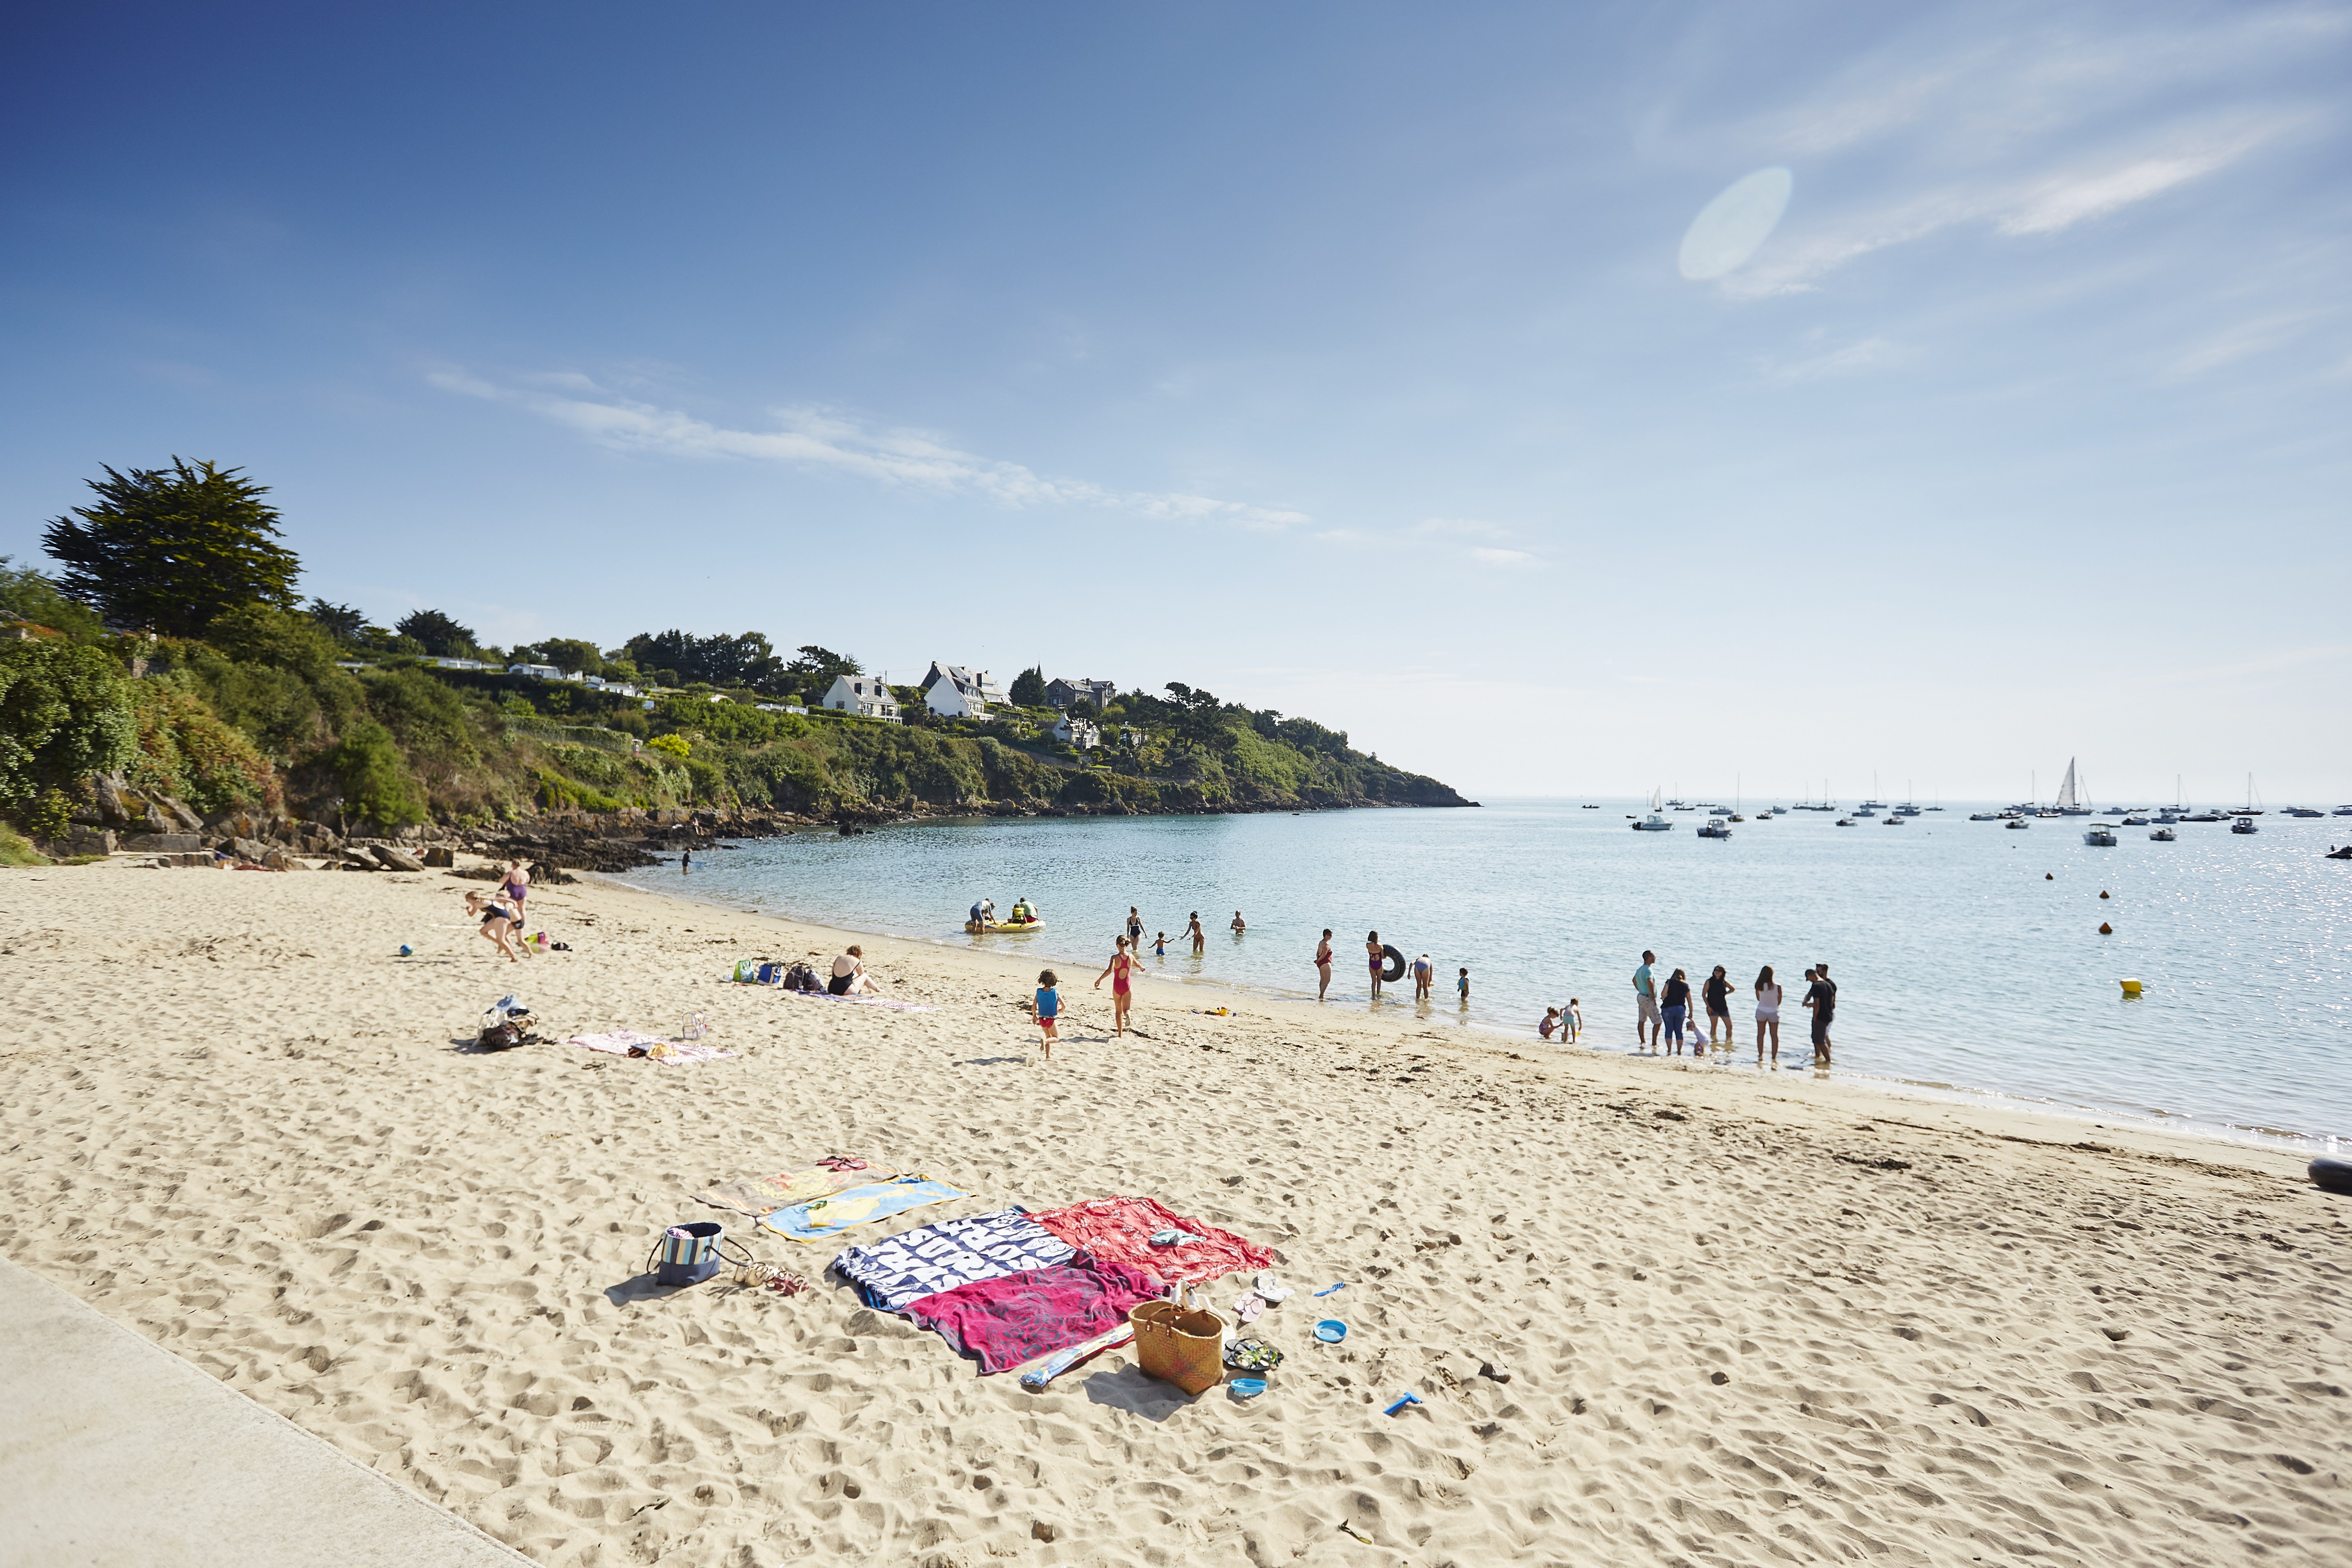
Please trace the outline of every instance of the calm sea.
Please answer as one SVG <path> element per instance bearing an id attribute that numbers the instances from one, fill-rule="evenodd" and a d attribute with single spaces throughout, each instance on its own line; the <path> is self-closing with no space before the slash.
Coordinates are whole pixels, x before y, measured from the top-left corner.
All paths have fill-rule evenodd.
<path id="1" fill-rule="evenodd" d="M 1697 982 L 1720 963 L 1738 986 L 1734 1018 L 1748 1020 L 1758 968 L 1772 963 L 1788 990 L 1783 1059 L 1809 1060 L 1800 975 L 1822 961 L 1839 984 L 1837 1073 L 2250 1138 L 2352 1139 L 2352 864 L 2322 858 L 2329 846 L 2352 839 L 2352 818 L 2262 817 L 2258 834 L 2183 823 L 2174 844 L 2118 826 L 2116 847 L 2085 846 L 2086 818 L 2037 820 L 2022 832 L 1965 819 L 1974 806 L 1953 805 L 1893 826 L 1805 812 L 1739 823 L 1727 842 L 1696 837 L 1702 816 L 1678 812 L 1670 833 L 1629 831 L 1637 803 L 1524 801 L 1454 810 L 1365 810 L 1291 816 L 939 822 L 883 828 L 855 838 L 814 831 L 713 852 L 683 879 L 674 865 L 630 874 L 630 883 L 856 929 L 1033 956 L 1086 990 L 1134 904 L 1150 932 L 1169 932 L 1169 956 L 1146 961 L 1165 978 L 1294 997 L 1313 995 L 1312 952 L 1324 926 L 1337 932 L 1333 1006 L 1372 1007 L 1360 955 L 1367 930 L 1440 967 L 1436 1002 L 1416 1005 L 1402 983 L 1383 1010 L 1532 1037 L 1545 1007 L 1580 998 L 1586 1048 L 1633 1049 L 1632 973 L 1646 947 Z M 960 928 L 970 903 L 985 894 L 1003 911 L 1025 894 L 1049 922 L 1035 935 L 969 937 Z M 1175 939 L 1194 910 L 1211 934 L 1202 958 Z M 1469 1005 L 1457 1005 L 1454 980 L 1463 965 L 1473 974 Z M 1753 1071 L 1753 1023 L 1743 1024 L 1741 1066 Z M 1147 987 L 1142 1009 L 1181 1004 Z M 1236 909 L 1248 918 L 1244 937 L 1226 930 Z M 2123 996 L 2122 977 L 2144 982 L 2138 999 Z"/>

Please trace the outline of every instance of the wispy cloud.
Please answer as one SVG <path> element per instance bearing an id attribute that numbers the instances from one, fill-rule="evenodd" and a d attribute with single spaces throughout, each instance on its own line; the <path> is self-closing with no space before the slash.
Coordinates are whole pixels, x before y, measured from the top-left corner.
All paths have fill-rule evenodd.
<path id="1" fill-rule="evenodd" d="M 430 371 L 428 382 L 446 391 L 509 405 L 579 431 L 608 447 L 694 458 L 733 458 L 834 470 L 887 484 L 981 496 L 1007 506 L 1083 505 L 1126 510 L 1156 520 L 1223 521 L 1248 528 L 1279 530 L 1311 522 L 1306 513 L 1185 493 L 1118 490 L 1087 481 L 1045 477 L 1024 466 L 964 452 L 929 432 L 876 427 L 825 409 L 800 405 L 773 411 L 774 429 L 735 429 L 629 397 L 579 373 L 548 373 L 500 382 L 458 368 Z"/>
<path id="2" fill-rule="evenodd" d="M 1904 357 L 1903 351 L 1885 337 L 1873 336 L 1790 362 L 1767 364 L 1766 373 L 1770 379 L 1790 384 L 1834 378 L 1891 366 Z"/>
<path id="3" fill-rule="evenodd" d="M 1500 566 L 1538 565 L 1543 563 L 1542 559 L 1532 552 L 1513 549 L 1486 546 L 1473 547 L 1469 552 L 1473 559 L 1484 564 Z"/>
<path id="4" fill-rule="evenodd" d="M 2326 313 L 2318 311 L 2295 311 L 2269 315 L 2242 322 L 2215 335 L 2177 358 L 2168 368 L 2168 379 L 2188 380 L 2231 363 L 2285 346 L 2305 333 Z"/>

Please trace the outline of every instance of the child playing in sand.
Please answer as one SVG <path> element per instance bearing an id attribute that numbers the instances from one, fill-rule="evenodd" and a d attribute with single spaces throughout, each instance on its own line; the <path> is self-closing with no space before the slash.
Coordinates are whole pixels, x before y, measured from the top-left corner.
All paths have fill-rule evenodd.
<path id="1" fill-rule="evenodd" d="M 1051 1061 L 1051 1045 L 1057 1039 L 1056 1027 L 1060 1003 L 1057 991 L 1057 976 L 1051 969 L 1041 972 L 1033 1004 L 1034 1017 L 1041 1030 L 1045 1059 Z"/>
<path id="2" fill-rule="evenodd" d="M 1539 1037 L 1549 1042 L 1561 1026 L 1560 1010 L 1557 1007 L 1549 1007 L 1538 1026 Z"/>

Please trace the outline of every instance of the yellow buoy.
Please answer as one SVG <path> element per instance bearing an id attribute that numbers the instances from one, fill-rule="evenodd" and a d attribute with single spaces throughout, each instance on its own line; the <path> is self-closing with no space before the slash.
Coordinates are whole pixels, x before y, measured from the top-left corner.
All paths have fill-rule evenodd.
<path id="1" fill-rule="evenodd" d="M 2143 983 L 2137 978 L 2124 978 L 2119 981 L 2123 995 L 2129 997 L 2139 997 L 2143 991 Z"/>

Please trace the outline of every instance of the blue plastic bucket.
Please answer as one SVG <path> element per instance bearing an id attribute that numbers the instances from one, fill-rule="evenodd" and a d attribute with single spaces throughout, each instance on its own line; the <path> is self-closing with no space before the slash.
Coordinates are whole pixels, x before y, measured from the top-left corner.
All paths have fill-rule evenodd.
<path id="1" fill-rule="evenodd" d="M 700 1221 L 674 1226 L 666 1230 L 656 1247 L 655 1273 L 656 1283 L 663 1286 L 688 1286 L 711 1278 L 720 1267 L 719 1247 L 723 1228 L 716 1222 Z"/>

